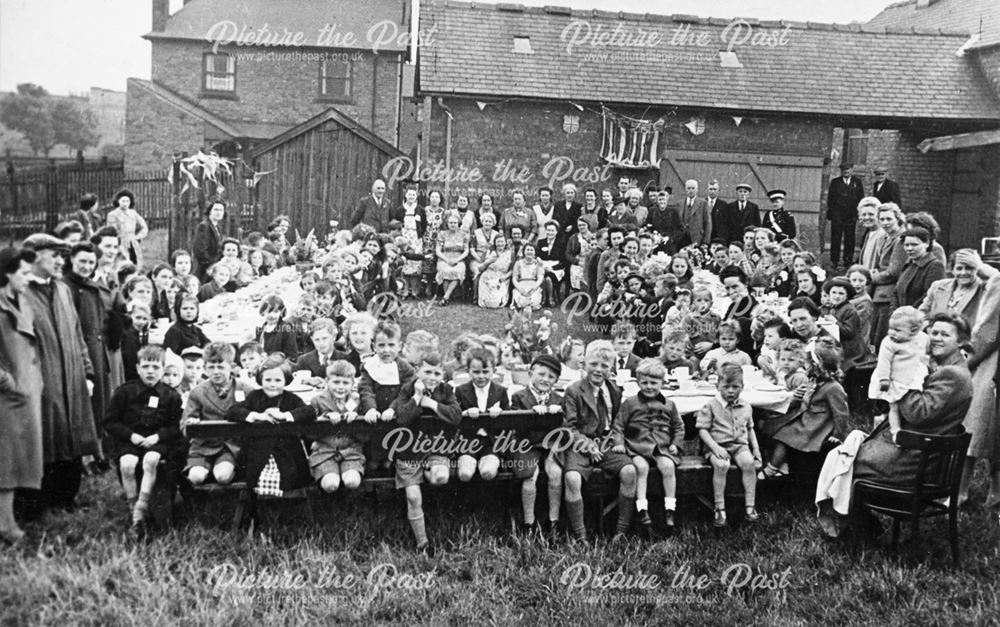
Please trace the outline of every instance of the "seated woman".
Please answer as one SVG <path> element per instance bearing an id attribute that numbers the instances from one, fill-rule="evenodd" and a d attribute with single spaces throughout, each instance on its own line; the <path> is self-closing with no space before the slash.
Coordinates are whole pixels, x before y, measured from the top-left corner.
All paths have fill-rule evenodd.
<path id="1" fill-rule="evenodd" d="M 960 313 L 943 312 L 932 316 L 928 332 L 930 339 L 928 346 L 931 374 L 925 379 L 923 389 L 909 391 L 899 402 L 901 429 L 932 435 L 961 434 L 963 420 L 970 406 L 973 392 L 972 380 L 961 350 L 969 343 L 971 332 L 969 326 Z M 843 455 L 850 455 L 850 441 L 828 453 L 817 489 L 816 501 L 819 508 L 820 525 L 828 536 L 837 537 L 847 525 L 853 494 L 853 482 L 860 480 L 874 480 L 891 485 L 905 485 L 913 482 L 917 469 L 920 451 L 900 448 L 893 441 L 888 422 L 884 421 L 857 446 L 853 464 L 849 467 L 853 474 L 838 472 L 837 467 L 843 468 Z"/>

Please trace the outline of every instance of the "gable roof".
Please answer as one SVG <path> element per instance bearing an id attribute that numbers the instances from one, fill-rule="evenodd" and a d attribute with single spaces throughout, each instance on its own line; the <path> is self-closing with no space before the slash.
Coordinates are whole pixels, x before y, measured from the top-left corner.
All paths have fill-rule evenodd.
<path id="1" fill-rule="evenodd" d="M 233 138 L 243 137 L 257 139 L 267 139 L 289 128 L 292 124 L 248 122 L 223 118 L 210 110 L 154 81 L 135 78 L 129 78 L 128 83 L 149 93 L 164 102 L 184 112 L 200 119 Z"/>
<path id="2" fill-rule="evenodd" d="M 269 47 L 275 50 L 292 47 L 320 47 L 358 49 L 371 49 L 369 30 L 384 22 L 386 31 L 374 31 L 373 38 L 378 39 L 383 33 L 408 33 L 408 27 L 404 22 L 404 2 L 400 0 L 292 0 L 192 0 L 168 18 L 164 31 L 146 34 L 147 39 L 167 38 L 203 41 L 240 41 L 253 42 L 257 33 L 265 32 L 265 42 L 275 42 Z M 379 45 L 380 50 L 398 52 L 406 49 L 397 36 Z M 293 36 L 302 33 L 301 44 L 277 43 L 286 31 Z M 343 38 L 352 33 L 355 41 L 349 45 Z M 327 34 L 322 34 L 323 29 L 328 27 Z"/>
<path id="3" fill-rule="evenodd" d="M 476 4 L 449 0 L 425 0 L 421 6 L 421 33 L 433 29 L 434 38 L 419 50 L 419 89 L 425 93 L 462 95 L 490 99 L 513 97 L 693 107 L 754 112 L 776 112 L 905 119 L 1000 120 L 1000 104 L 973 62 L 955 54 L 969 37 L 935 30 L 900 34 L 861 25 L 825 25 L 747 20 L 757 34 L 765 32 L 784 44 L 772 46 L 735 45 L 732 49 L 742 67 L 723 67 L 720 49 L 725 50 L 723 35 L 732 20 L 571 10 L 563 8 Z M 580 45 L 568 50 L 574 28 L 609 37 L 659 37 L 658 45 L 646 48 Z M 678 32 L 690 38 L 705 37 L 706 46 L 671 44 Z M 513 37 L 528 37 L 533 54 L 514 53 Z"/>
<path id="4" fill-rule="evenodd" d="M 873 26 L 891 28 L 936 27 L 959 31 L 971 35 L 979 35 L 979 40 L 975 47 L 1000 44 L 1000 3 L 996 0 L 931 0 L 930 4 L 919 8 L 917 0 L 905 0 L 888 6 L 867 24 Z"/>
<path id="5" fill-rule="evenodd" d="M 328 121 L 332 120 L 384 153 L 393 157 L 400 156 L 404 154 L 394 146 L 360 124 L 352 118 L 331 107 L 311 118 L 256 146 L 249 151 L 249 158 L 254 159 L 271 150 L 314 129 Z"/>

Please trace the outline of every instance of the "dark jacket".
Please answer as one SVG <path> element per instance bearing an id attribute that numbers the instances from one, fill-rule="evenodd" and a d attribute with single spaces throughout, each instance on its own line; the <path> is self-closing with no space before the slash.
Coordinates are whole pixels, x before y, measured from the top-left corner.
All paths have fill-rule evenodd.
<path id="1" fill-rule="evenodd" d="M 415 372 L 412 366 L 399 356 L 396 360 L 399 374 L 399 385 L 382 385 L 376 382 L 359 360 L 358 369 L 360 380 L 358 387 L 359 396 L 360 400 L 358 410 L 359 415 L 363 415 L 373 408 L 380 412 L 384 412 L 392 406 L 399 395 L 402 388 L 413 381 Z"/>
<path id="2" fill-rule="evenodd" d="M 388 224 L 391 219 L 389 206 L 387 197 L 383 195 L 381 203 L 377 203 L 374 197 L 370 193 L 360 200 L 357 207 L 351 217 L 349 227 L 353 228 L 362 223 L 366 224 L 374 228 L 377 233 L 384 233 L 388 231 Z"/>
<path id="3" fill-rule="evenodd" d="M 682 223 L 679 211 L 675 205 L 669 205 L 664 209 L 660 209 L 659 206 L 650 207 L 647 218 L 647 226 L 653 230 L 668 238 L 669 254 L 676 253 L 680 241 L 684 232 L 684 227 Z"/>
<path id="4" fill-rule="evenodd" d="M 194 346 L 202 348 L 210 341 L 201 329 L 194 323 L 178 321 L 169 327 L 164 337 L 164 348 L 169 349 L 176 354 L 180 356 L 184 349 Z"/>
<path id="5" fill-rule="evenodd" d="M 709 207 L 712 226 L 711 239 L 717 239 L 721 240 L 727 244 L 738 239 L 742 239 L 742 229 L 740 225 L 740 219 L 736 210 L 731 204 L 720 198 L 715 198 L 714 205 Z M 710 199 L 706 198 L 706 204 L 710 204 Z M 740 234 L 736 238 L 736 233 Z"/>
<path id="6" fill-rule="evenodd" d="M 945 267 L 932 252 L 927 252 L 924 256 L 914 261 L 907 261 L 902 270 L 895 284 L 890 303 L 892 308 L 908 305 L 918 307 L 920 303 L 934 282 L 945 277 Z"/>
<path id="7" fill-rule="evenodd" d="M 428 396 L 437 403 L 437 409 L 433 416 L 442 423 L 441 428 L 435 431 L 421 431 L 426 436 L 433 437 L 438 433 L 445 430 L 446 425 L 454 427 L 459 425 L 462 418 L 460 409 L 455 397 L 455 393 L 448 382 L 441 382 Z M 411 378 L 406 384 L 400 387 L 398 397 L 392 402 L 392 406 L 395 410 L 397 423 L 403 426 L 408 426 L 423 415 L 423 409 L 414 402 L 413 397 L 415 380 Z M 405 451 L 397 455 L 397 459 L 419 459 L 426 455 Z"/>
<path id="8" fill-rule="evenodd" d="M 160 440 L 151 450 L 164 454 L 179 455 L 185 453 L 185 441 L 181 438 L 180 423 L 182 412 L 182 400 L 180 394 L 161 381 L 150 387 L 136 379 L 125 383 L 115 390 L 110 399 L 104 423 L 104 430 L 113 440 L 112 450 L 108 452 L 111 457 L 116 459 L 122 455 L 134 451 L 136 446 L 129 441 L 134 433 L 144 437 L 158 435 Z"/>
<path id="9" fill-rule="evenodd" d="M 556 262 L 553 269 L 558 270 L 564 270 L 567 266 L 567 253 L 566 236 L 562 233 L 558 233 L 551 246 L 547 238 L 542 238 L 537 241 L 537 256 L 539 260 Z"/>
<path id="10" fill-rule="evenodd" d="M 553 219 L 559 222 L 561 234 L 569 235 L 577 232 L 577 221 L 581 215 L 582 205 L 574 200 L 568 207 L 565 200 L 553 204 L 554 208 Z"/>
<path id="11" fill-rule="evenodd" d="M 761 219 L 761 226 L 770 229 L 778 234 L 778 241 L 795 238 L 797 234 L 797 227 L 794 217 L 786 210 L 783 209 L 779 211 L 769 210 L 765 212 Z"/>
<path id="12" fill-rule="evenodd" d="M 471 380 L 455 388 L 455 396 L 459 406 L 462 410 L 478 408 L 478 402 L 474 384 Z M 502 410 L 510 409 L 510 402 L 507 390 L 504 386 L 490 382 L 487 397 L 487 409 L 499 405 Z"/>
<path id="13" fill-rule="evenodd" d="M 208 219 L 198 224 L 192 244 L 192 253 L 195 263 L 193 271 L 203 282 L 206 278 L 209 267 L 216 262 L 221 259 L 222 253 L 221 241 L 222 237 L 218 229 L 212 225 Z"/>
<path id="14" fill-rule="evenodd" d="M 877 198 L 883 203 L 891 202 L 896 204 L 902 208 L 900 189 L 897 183 L 887 178 L 879 188 L 878 183 L 873 182 L 871 195 Z"/>
<path id="15" fill-rule="evenodd" d="M 761 226 L 761 215 L 759 206 L 755 203 L 747 200 L 741 212 L 738 200 L 734 200 L 731 204 L 732 209 L 735 215 L 739 220 L 738 237 L 731 241 L 742 241 L 742 235 L 744 230 L 749 226 L 757 227 Z"/>
<path id="16" fill-rule="evenodd" d="M 849 183 L 845 183 L 843 177 L 839 176 L 832 179 L 829 186 L 827 203 L 828 205 L 827 220 L 840 223 L 851 223 L 857 221 L 857 206 L 865 195 L 862 183 L 858 177 L 851 176 Z"/>
<path id="17" fill-rule="evenodd" d="M 86 279 L 70 271 L 64 275 L 63 280 L 69 288 L 78 314 L 85 344 L 94 369 L 94 388 L 91 400 L 95 418 L 99 421 L 104 414 L 105 407 L 111 395 L 110 370 L 104 334 L 106 327 L 105 323 L 107 315 L 99 286 L 90 279 Z"/>
<path id="18" fill-rule="evenodd" d="M 843 352 L 843 362 L 841 367 L 845 372 L 853 368 L 855 364 L 864 361 L 868 353 L 869 341 L 868 335 L 862 332 L 862 321 L 859 313 L 851 302 L 847 301 L 842 304 L 831 312 L 837 323 Z"/>
<path id="19" fill-rule="evenodd" d="M 295 363 L 294 370 L 308 370 L 313 377 L 317 377 L 326 378 L 326 370 L 325 366 L 321 365 L 319 356 L 316 350 L 312 350 L 299 356 Z M 334 349 L 327 362 L 327 365 L 337 360 L 347 360 L 347 354 Z"/>
<path id="20" fill-rule="evenodd" d="M 245 463 L 245 479 L 249 485 L 255 486 L 270 457 L 274 457 L 281 476 L 280 486 L 281 490 L 290 490 L 306 486 L 311 480 L 306 449 L 301 439 L 293 436 L 287 437 L 248 439 L 243 441 L 243 451 Z M 225 415 L 226 420 L 232 422 L 245 422 L 250 412 L 261 412 L 269 408 L 275 407 L 283 412 L 289 412 L 295 422 L 308 422 L 316 420 L 316 413 L 314 408 L 304 403 L 300 397 L 287 391 L 275 397 L 269 397 L 261 390 L 255 390 L 248 393 L 244 401 L 233 406 Z"/>

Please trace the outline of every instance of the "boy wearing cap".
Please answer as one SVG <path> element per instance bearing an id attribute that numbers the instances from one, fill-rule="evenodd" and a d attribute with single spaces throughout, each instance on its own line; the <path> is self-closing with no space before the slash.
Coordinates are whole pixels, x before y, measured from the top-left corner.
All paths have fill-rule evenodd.
<path id="1" fill-rule="evenodd" d="M 558 523 L 562 497 L 562 469 L 547 453 L 544 444 L 546 431 L 518 431 L 515 435 L 515 449 L 506 453 L 506 461 L 511 466 L 516 478 L 522 481 L 521 495 L 525 529 L 535 527 L 535 506 L 540 462 L 544 459 L 544 468 L 547 479 L 549 512 L 547 522 L 549 532 L 555 530 Z M 553 389 L 563 368 L 558 359 L 551 355 L 540 354 L 531 362 L 529 385 L 511 397 L 511 410 L 531 410 L 540 415 L 561 412 L 563 397 Z M 518 450 L 530 446 L 528 451 Z"/>
<path id="2" fill-rule="evenodd" d="M 588 345 L 585 355 L 585 378 L 568 385 L 563 403 L 564 425 L 573 439 L 568 445 L 553 451 L 552 458 L 564 469 L 565 499 L 571 532 L 576 539 L 583 541 L 587 540 L 582 495 L 582 484 L 596 468 L 619 478 L 618 515 L 615 539 L 623 538 L 629 529 L 633 515 L 636 483 L 636 469 L 631 459 L 625 454 L 612 451 L 614 441 L 611 432 L 612 421 L 619 411 L 621 400 L 621 391 L 609 378 L 615 362 L 615 350 L 608 340 L 595 340 Z"/>

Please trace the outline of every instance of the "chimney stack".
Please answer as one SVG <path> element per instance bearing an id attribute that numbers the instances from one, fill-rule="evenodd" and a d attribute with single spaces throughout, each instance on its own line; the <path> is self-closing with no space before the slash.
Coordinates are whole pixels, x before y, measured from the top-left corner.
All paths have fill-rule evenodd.
<path id="1" fill-rule="evenodd" d="M 167 21 L 169 16 L 169 4 L 170 0 L 152 0 L 152 32 L 162 32 L 165 30 Z"/>

